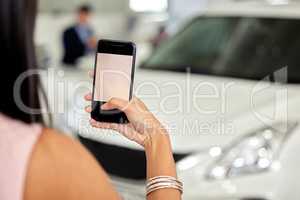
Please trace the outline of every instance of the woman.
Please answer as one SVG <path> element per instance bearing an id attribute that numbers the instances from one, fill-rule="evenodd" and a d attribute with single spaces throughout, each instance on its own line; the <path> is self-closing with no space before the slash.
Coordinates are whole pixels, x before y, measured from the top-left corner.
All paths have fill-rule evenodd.
<path id="1" fill-rule="evenodd" d="M 3 75 L 0 86 L 1 90 L 0 121 L 0 200 L 7 200 L 52 200 L 91 199 L 116 200 L 121 198 L 111 184 L 108 176 L 82 145 L 53 129 L 47 128 L 42 114 L 36 111 L 41 109 L 41 103 L 39 99 L 41 88 L 39 76 L 33 75 L 23 81 L 20 92 L 14 93 L 14 87 L 18 78 L 23 73 L 36 67 L 33 41 L 34 23 L 36 11 L 36 0 L 1 0 L 0 5 L 0 55 Z M 169 199 L 175 200 L 180 198 L 180 185 L 176 178 L 175 164 L 172 155 L 170 141 L 166 131 L 139 99 L 135 98 L 130 102 L 118 99 L 113 99 L 103 105 L 103 109 L 119 108 L 123 110 L 131 123 L 127 125 L 109 124 L 96 122 L 91 119 L 91 125 L 95 127 L 113 129 L 118 131 L 128 138 L 144 146 L 147 160 L 148 200 Z M 92 96 L 88 94 L 85 98 L 90 101 Z M 159 178 L 163 175 L 168 177 Z M 90 111 L 89 107 L 85 110 Z"/>

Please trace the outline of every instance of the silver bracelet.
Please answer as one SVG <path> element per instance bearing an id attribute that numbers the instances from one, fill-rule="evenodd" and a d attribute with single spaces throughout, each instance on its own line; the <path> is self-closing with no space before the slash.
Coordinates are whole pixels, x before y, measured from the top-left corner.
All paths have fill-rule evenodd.
<path id="1" fill-rule="evenodd" d="M 181 182 L 177 179 L 173 177 L 169 176 L 158 176 L 148 179 L 146 186 L 147 195 L 148 195 L 153 192 L 157 190 L 164 189 L 175 189 L 180 191 L 180 193 L 183 193 L 183 186 L 182 182 Z"/>
<path id="2" fill-rule="evenodd" d="M 149 178 L 147 182 L 150 182 L 156 179 L 163 178 L 167 178 L 171 180 L 177 181 L 179 180 L 174 177 L 170 176 L 154 176 L 156 177 Z"/>
<path id="3" fill-rule="evenodd" d="M 182 183 L 178 180 L 172 177 L 168 178 L 170 177 L 157 177 L 157 178 L 150 180 L 150 178 L 147 182 L 147 183 L 146 187 L 150 187 L 151 185 L 161 182 L 170 182 L 170 181 L 180 184 L 178 185 L 182 185 Z"/>

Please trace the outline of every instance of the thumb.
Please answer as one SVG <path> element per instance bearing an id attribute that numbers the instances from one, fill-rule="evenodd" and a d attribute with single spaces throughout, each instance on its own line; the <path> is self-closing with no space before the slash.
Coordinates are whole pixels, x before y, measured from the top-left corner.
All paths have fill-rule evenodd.
<path id="1" fill-rule="evenodd" d="M 105 110 L 118 109 L 124 111 L 128 108 L 129 104 L 129 102 L 125 100 L 118 98 L 111 98 L 110 100 L 101 106 L 101 109 Z"/>

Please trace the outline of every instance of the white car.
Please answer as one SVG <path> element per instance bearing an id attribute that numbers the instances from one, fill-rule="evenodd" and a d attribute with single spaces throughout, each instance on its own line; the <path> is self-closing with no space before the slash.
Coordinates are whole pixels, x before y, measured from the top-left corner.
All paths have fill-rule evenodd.
<path id="1" fill-rule="evenodd" d="M 178 33 L 160 46 L 140 68 L 136 70 L 135 92 L 167 127 L 171 136 L 179 177 L 184 183 L 183 199 L 189 200 L 212 199 L 235 199 L 296 200 L 300 199 L 300 171 L 300 127 L 298 123 L 300 119 L 300 58 L 300 6 L 296 4 L 274 5 L 259 3 L 228 3 L 209 7 L 201 15 L 193 20 Z M 64 79 L 72 82 L 68 103 L 68 114 L 59 115 L 64 125 L 79 134 L 81 142 L 86 145 L 114 178 L 115 183 L 126 199 L 143 199 L 144 193 L 145 162 L 142 148 L 115 133 L 91 128 L 87 122 L 89 116 L 83 113 L 82 95 L 90 83 L 83 72 L 66 72 Z"/>

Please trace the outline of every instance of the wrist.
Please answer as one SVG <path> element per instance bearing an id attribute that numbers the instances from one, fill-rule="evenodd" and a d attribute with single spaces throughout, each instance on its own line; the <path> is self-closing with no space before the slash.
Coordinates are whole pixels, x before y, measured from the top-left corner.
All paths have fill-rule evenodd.
<path id="1" fill-rule="evenodd" d="M 165 176 L 169 176 L 176 177 L 176 171 L 175 162 L 173 156 L 170 139 L 169 136 L 165 130 L 163 131 L 158 131 L 154 133 L 149 135 L 149 139 L 145 142 L 144 148 L 145 146 L 145 151 L 147 163 L 147 178 L 164 175 Z"/>
<path id="2" fill-rule="evenodd" d="M 144 146 L 146 153 L 149 152 L 156 150 L 159 147 L 169 147 L 170 145 L 170 139 L 168 134 L 166 130 L 162 130 L 160 129 L 158 130 L 154 130 L 150 133 L 147 136 L 147 137 L 144 142 Z"/>

